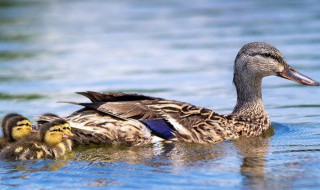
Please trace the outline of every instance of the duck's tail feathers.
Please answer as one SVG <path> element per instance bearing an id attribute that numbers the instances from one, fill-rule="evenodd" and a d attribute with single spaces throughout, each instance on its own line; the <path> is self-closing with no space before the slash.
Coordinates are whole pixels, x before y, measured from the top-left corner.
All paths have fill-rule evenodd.
<path id="1" fill-rule="evenodd" d="M 87 92 L 76 92 L 79 94 L 86 97 L 94 103 L 95 102 L 113 102 L 128 101 L 132 101 L 151 100 L 160 100 L 160 98 L 153 97 L 144 95 L 131 93 L 117 92 L 102 93 L 90 91 L 85 91 Z"/>

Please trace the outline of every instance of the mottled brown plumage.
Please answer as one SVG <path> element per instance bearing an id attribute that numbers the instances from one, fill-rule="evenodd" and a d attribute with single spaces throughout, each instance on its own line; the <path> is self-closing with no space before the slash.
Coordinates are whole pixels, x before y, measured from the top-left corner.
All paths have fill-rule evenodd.
<path id="1" fill-rule="evenodd" d="M 319 84 L 311 79 L 298 73 L 287 64 L 279 51 L 275 48 L 268 44 L 260 42 L 255 42 L 244 45 L 236 57 L 234 68 L 234 82 L 237 92 L 237 103 L 232 113 L 227 115 L 221 115 L 209 109 L 196 106 L 187 103 L 142 95 L 117 92 L 113 93 L 83 92 L 79 93 L 90 99 L 92 103 L 74 103 L 84 106 L 85 108 L 74 113 L 66 118 L 73 127 L 75 134 L 78 136 L 77 141 L 82 144 L 95 143 L 120 143 L 130 145 L 135 145 L 148 144 L 155 141 L 164 139 L 159 137 L 145 125 L 141 122 L 147 119 L 160 120 L 164 120 L 172 130 L 173 138 L 169 140 L 192 142 L 197 143 L 215 143 L 231 139 L 236 139 L 242 136 L 257 136 L 270 127 L 270 121 L 268 115 L 264 108 L 262 99 L 261 86 L 263 77 L 272 76 L 278 76 L 298 82 L 305 85 L 310 85 L 314 86 Z"/>

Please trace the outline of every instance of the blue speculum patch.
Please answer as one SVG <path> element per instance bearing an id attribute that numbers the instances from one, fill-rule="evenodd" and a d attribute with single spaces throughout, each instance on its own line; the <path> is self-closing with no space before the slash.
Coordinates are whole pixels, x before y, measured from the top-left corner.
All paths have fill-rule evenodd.
<path id="1" fill-rule="evenodd" d="M 169 123 L 163 119 L 150 119 L 146 120 L 143 120 L 142 123 L 143 123 L 151 130 L 153 134 L 160 137 L 164 139 L 171 139 L 175 137 L 173 134 L 173 126 Z"/>

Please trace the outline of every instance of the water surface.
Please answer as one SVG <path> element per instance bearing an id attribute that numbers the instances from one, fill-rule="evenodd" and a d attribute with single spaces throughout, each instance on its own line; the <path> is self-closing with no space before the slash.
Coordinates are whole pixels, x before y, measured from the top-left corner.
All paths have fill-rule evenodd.
<path id="1" fill-rule="evenodd" d="M 31 118 L 45 112 L 53 112 L 64 116 L 78 109 L 77 106 L 55 103 L 59 100 L 86 100 L 73 92 L 86 90 L 101 91 L 120 91 L 141 93 L 189 102 L 212 109 L 220 113 L 229 113 L 235 104 L 236 96 L 232 80 L 233 61 L 238 50 L 246 43 L 253 41 L 265 41 L 274 45 L 284 54 L 288 63 L 303 73 L 319 80 L 320 72 L 320 4 L 317 0 L 295 1 L 251 1 L 241 2 L 234 0 L 216 1 L 204 0 L 189 2 L 181 0 L 139 1 L 126 0 L 120 1 L 112 0 L 68 1 L 58 0 L 24 1 L 12 0 L 0 2 L 0 117 L 9 112 L 19 112 Z M 320 182 L 320 102 L 319 98 L 320 88 L 314 87 L 305 87 L 283 79 L 273 77 L 264 79 L 263 89 L 264 103 L 273 123 L 273 129 L 263 136 L 249 139 L 245 138 L 213 145 L 198 145 L 185 143 L 159 144 L 142 147 L 107 146 L 103 147 L 83 147 L 59 160 L 12 162 L 0 161 L 0 169 L 1 189 L 17 188 L 22 189 L 90 188 L 131 189 L 214 189 L 296 189 L 300 188 L 319 189 Z"/>

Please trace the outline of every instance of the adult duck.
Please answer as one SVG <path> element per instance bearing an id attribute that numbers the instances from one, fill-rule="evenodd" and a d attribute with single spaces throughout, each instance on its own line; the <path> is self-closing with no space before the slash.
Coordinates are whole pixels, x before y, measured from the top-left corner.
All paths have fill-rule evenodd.
<path id="1" fill-rule="evenodd" d="M 304 85 L 319 86 L 319 83 L 310 78 L 299 73 L 289 65 L 286 62 L 278 49 L 266 43 L 260 42 L 253 42 L 243 46 L 237 55 L 235 60 L 233 81 L 236 87 L 237 95 L 237 103 L 231 114 L 225 115 L 218 114 L 212 110 L 200 107 L 188 103 L 141 95 L 117 92 L 113 93 L 81 92 L 80 94 L 85 96 L 91 100 L 91 103 L 84 103 L 68 102 L 84 106 L 84 108 L 74 113 L 66 118 L 73 128 L 75 135 L 79 138 L 75 138 L 80 144 L 97 143 L 117 143 L 131 145 L 137 145 L 146 144 L 161 140 L 184 141 L 198 143 L 216 143 L 226 140 L 239 138 L 241 136 L 257 136 L 270 127 L 270 121 L 267 113 L 263 105 L 261 87 L 263 78 L 269 76 L 277 76 L 291 80 Z"/>

